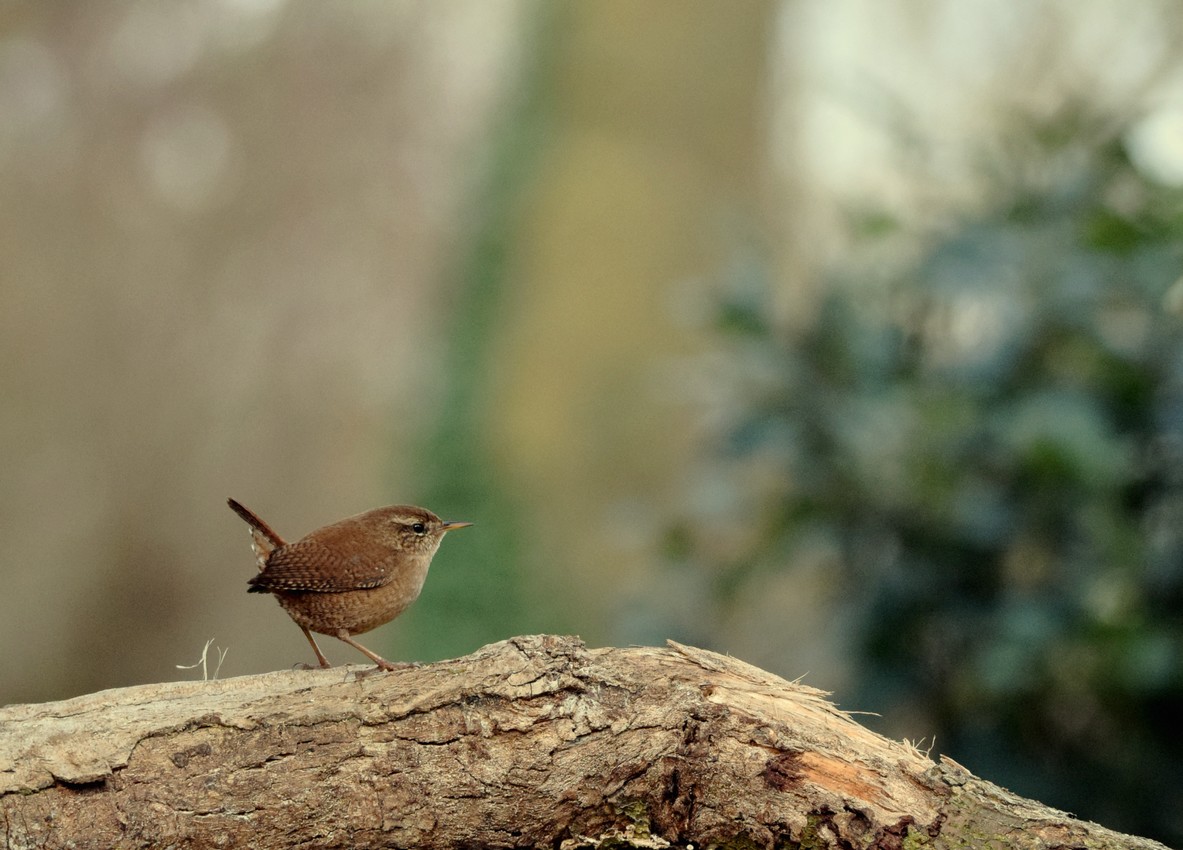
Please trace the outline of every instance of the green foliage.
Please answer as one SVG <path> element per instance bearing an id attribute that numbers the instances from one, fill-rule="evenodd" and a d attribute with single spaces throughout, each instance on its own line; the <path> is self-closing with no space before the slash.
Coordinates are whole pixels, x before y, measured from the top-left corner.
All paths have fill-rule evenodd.
<path id="1" fill-rule="evenodd" d="M 1109 825 L 1183 843 L 1183 617 L 1183 282 L 1183 197 L 1142 179 L 1116 144 L 1096 152 L 1050 150 L 1037 175 L 984 214 L 952 224 L 912 265 L 884 282 L 855 272 L 831 284 L 814 322 L 794 333 L 777 331 L 756 289 L 733 299 L 722 310 L 721 329 L 750 368 L 743 415 L 729 434 L 727 452 L 738 461 L 760 458 L 783 473 L 773 524 L 723 582 L 791 566 L 799 547 L 825 541 L 840 555 L 847 620 L 859 624 L 860 693 L 842 695 L 843 702 L 889 715 L 920 716 L 933 727 L 915 730 L 989 779 Z M 878 216 L 863 240 L 896 232 Z"/>
<path id="2" fill-rule="evenodd" d="M 530 607 L 520 571 L 520 542 L 525 534 L 521 505 L 495 481 L 496 469 L 487 440 L 489 410 L 486 394 L 503 299 L 507 290 L 515 208 L 530 171 L 544 147 L 545 63 L 555 14 L 546 10 L 532 18 L 534 29 L 524 33 L 520 88 L 504 105 L 504 119 L 496 129 L 483 182 L 470 215 L 468 249 L 457 256 L 453 271 L 456 302 L 440 377 L 443 386 L 436 425 L 422 452 L 423 461 L 416 477 L 424 483 L 419 500 L 447 511 L 449 518 L 476 522 L 476 529 L 465 531 L 463 544 L 450 539 L 436 557 L 421 599 L 403 617 L 409 656 L 420 660 L 462 655 L 485 643 L 503 639 L 519 630 Z"/>

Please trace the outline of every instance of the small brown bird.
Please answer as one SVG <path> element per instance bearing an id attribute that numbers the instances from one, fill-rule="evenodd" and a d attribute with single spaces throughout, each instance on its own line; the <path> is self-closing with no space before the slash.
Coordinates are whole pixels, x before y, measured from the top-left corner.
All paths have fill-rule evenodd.
<path id="1" fill-rule="evenodd" d="M 333 636 L 361 651 L 385 671 L 411 665 L 389 662 L 352 638 L 393 620 L 418 598 L 432 559 L 446 532 L 473 524 L 468 522 L 446 522 L 425 508 L 402 505 L 377 508 L 320 528 L 292 543 L 287 543 L 254 513 L 233 499 L 228 500 L 229 507 L 248 523 L 260 572 L 248 581 L 248 592 L 271 593 L 308 638 L 321 667 L 331 667 L 313 637 L 312 632 Z"/>

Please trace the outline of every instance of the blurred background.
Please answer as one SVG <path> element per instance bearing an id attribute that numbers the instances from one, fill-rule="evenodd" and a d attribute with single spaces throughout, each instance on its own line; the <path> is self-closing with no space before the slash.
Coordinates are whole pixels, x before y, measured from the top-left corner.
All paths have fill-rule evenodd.
<path id="1" fill-rule="evenodd" d="M 374 505 L 411 501 L 478 526 L 446 540 L 417 607 L 364 641 L 389 658 L 434 661 L 523 632 L 577 633 L 594 646 L 694 642 L 824 689 L 876 730 L 952 756 L 983 777 L 1106 825 L 1183 844 L 1183 278 L 1183 18 L 1172 0 L 710 0 L 552 4 L 533 0 L 229 0 L 62 3 L 11 0 L 0 7 L 0 635 L 0 703 L 50 700 L 122 685 L 193 677 L 206 640 L 225 653 L 222 678 L 311 661 L 304 638 L 273 601 L 244 593 L 254 566 L 245 527 L 224 505 L 234 495 L 290 538 Z M 322 640 L 335 663 L 363 660 L 333 639 Z"/>

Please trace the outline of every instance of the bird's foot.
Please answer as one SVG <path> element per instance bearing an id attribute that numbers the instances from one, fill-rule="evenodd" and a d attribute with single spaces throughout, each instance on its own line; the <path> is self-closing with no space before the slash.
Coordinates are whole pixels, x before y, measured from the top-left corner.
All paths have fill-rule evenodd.
<path id="1" fill-rule="evenodd" d="M 293 665 L 291 669 L 306 671 L 331 668 L 333 666 L 326 661 L 326 662 L 317 665 L 313 665 L 303 662 L 298 662 Z"/>
<path id="2" fill-rule="evenodd" d="M 382 659 L 378 664 L 377 669 L 391 671 L 406 669 L 413 669 L 422 666 L 419 662 L 392 662 Z"/>
<path id="3" fill-rule="evenodd" d="M 383 659 L 383 662 L 378 664 L 375 668 L 363 670 L 357 670 L 353 671 L 356 680 L 360 680 L 369 676 L 385 671 L 391 672 L 399 670 L 412 669 L 422 666 L 419 662 L 390 662 Z"/>

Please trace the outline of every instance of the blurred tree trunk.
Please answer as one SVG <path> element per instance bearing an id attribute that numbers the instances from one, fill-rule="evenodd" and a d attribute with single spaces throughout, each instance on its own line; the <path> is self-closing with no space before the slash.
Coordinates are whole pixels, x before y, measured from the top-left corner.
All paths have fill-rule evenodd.
<path id="1" fill-rule="evenodd" d="M 390 674 L 351 675 L 356 669 L 284 672 L 219 681 L 140 686 L 54 703 L 0 708 L 0 829 L 9 847 L 469 847 L 730 846 L 891 847 L 1027 847 L 1162 848 L 1152 841 L 1123 836 L 1011 795 L 946 760 L 936 764 L 910 746 L 894 743 L 862 728 L 808 687 L 790 683 L 734 659 L 687 647 L 587 650 L 578 639 L 538 636 L 506 640 L 463 658 Z"/>
<path id="2" fill-rule="evenodd" d="M 767 0 L 635 3 L 609 0 L 560 6 L 548 31 L 550 43 L 538 98 L 545 143 L 517 209 L 505 303 L 499 314 L 498 373 L 489 407 L 502 491 L 525 494 L 523 526 L 546 564 L 560 559 L 569 567 L 559 576 L 540 569 L 540 595 L 551 603 L 539 613 L 558 626 L 578 620 L 591 636 L 645 641 L 670 632 L 643 619 L 624 629 L 608 619 L 652 575 L 669 507 L 685 495 L 687 460 L 695 450 L 694 392 L 685 379 L 692 358 L 717 343 L 710 335 L 710 284 L 762 226 L 762 191 L 767 182 L 765 112 L 768 95 L 767 67 L 778 4 Z"/>

